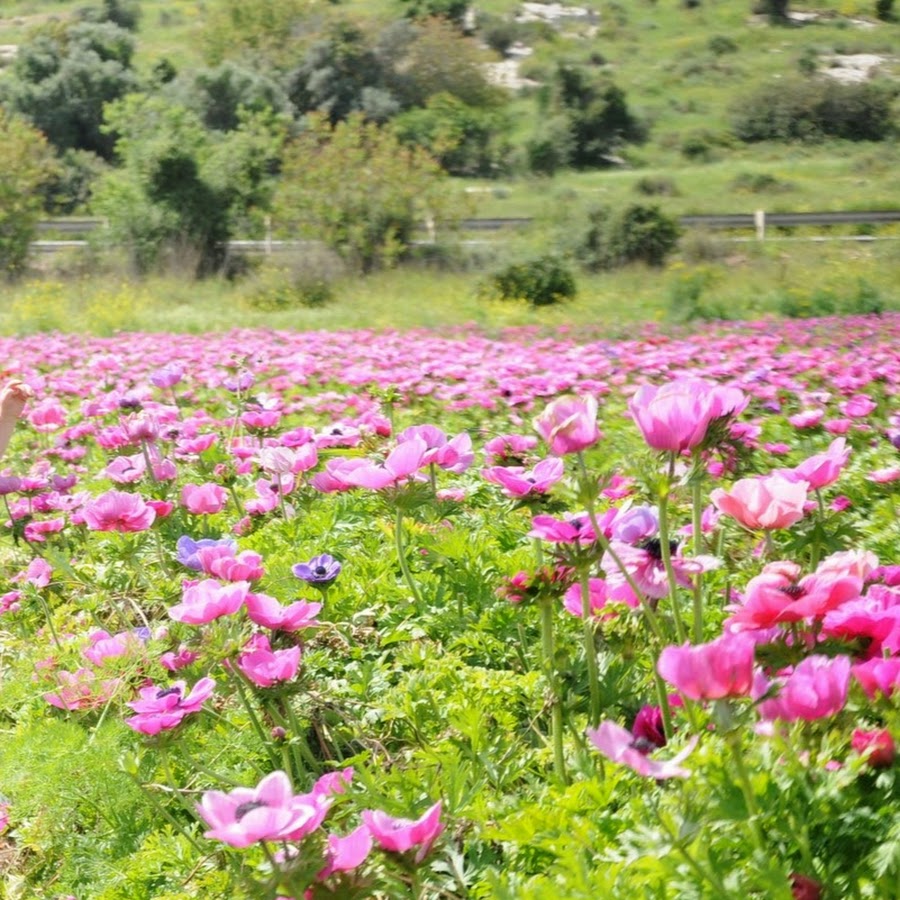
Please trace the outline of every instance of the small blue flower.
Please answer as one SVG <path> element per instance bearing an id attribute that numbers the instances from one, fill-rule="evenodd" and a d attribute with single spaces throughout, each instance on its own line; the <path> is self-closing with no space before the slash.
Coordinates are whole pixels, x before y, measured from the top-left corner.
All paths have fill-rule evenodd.
<path id="1" fill-rule="evenodd" d="M 295 576 L 311 585 L 318 587 L 327 587 L 335 581 L 342 569 L 341 563 L 328 554 L 322 554 L 312 558 L 309 562 L 296 564 L 292 567 L 292 571 Z"/>

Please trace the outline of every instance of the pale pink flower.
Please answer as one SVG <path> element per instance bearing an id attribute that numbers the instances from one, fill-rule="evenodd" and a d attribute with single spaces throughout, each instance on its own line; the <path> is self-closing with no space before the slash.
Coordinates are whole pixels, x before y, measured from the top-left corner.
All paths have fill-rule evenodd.
<path id="1" fill-rule="evenodd" d="M 551 453 L 558 456 L 581 451 L 597 443 L 602 436 L 597 424 L 598 403 L 595 397 L 567 395 L 559 398 L 550 403 L 533 421 L 534 428 L 547 444 Z"/>
<path id="2" fill-rule="evenodd" d="M 427 447 L 425 441 L 420 438 L 413 438 L 398 445 L 387 457 L 383 463 L 376 463 L 365 460 L 362 466 L 344 469 L 340 476 L 347 484 L 377 490 L 397 487 L 413 477 L 422 464 Z"/>
<path id="3" fill-rule="evenodd" d="M 698 740 L 695 736 L 675 757 L 665 761 L 652 759 L 648 754 L 654 747 L 647 739 L 636 738 L 630 731 L 610 720 L 601 722 L 597 729 L 587 729 L 587 736 L 593 745 L 605 756 L 613 761 L 627 766 L 639 774 L 657 780 L 662 780 L 675 777 L 687 777 L 691 774 L 690 770 L 680 766 L 681 762 L 692 752 Z"/>
<path id="4" fill-rule="evenodd" d="M 778 473 L 792 482 L 806 482 L 811 490 L 821 489 L 830 485 L 837 481 L 843 469 L 849 460 L 850 450 L 846 445 L 846 439 L 841 437 L 832 442 L 827 450 L 820 454 L 814 455 L 790 470 L 782 470 Z"/>
<path id="5" fill-rule="evenodd" d="M 232 546 L 224 544 L 198 548 L 196 555 L 201 571 L 205 574 L 227 581 L 256 581 L 262 578 L 264 574 L 261 556 L 253 551 L 245 551 L 235 554 Z"/>
<path id="6" fill-rule="evenodd" d="M 482 476 L 488 481 L 500 486 L 504 495 L 512 499 L 517 499 L 544 494 L 564 476 L 564 462 L 558 458 L 549 458 L 540 461 L 530 470 L 517 466 L 495 466 L 482 470 Z"/>
<path id="7" fill-rule="evenodd" d="M 721 512 L 732 517 L 740 524 L 749 530 L 772 530 L 790 527 L 803 518 L 808 489 L 806 481 L 792 482 L 778 475 L 771 475 L 762 477 L 743 479 L 735 483 L 730 490 L 716 489 L 711 492 L 711 500 Z"/>
<path id="8" fill-rule="evenodd" d="M 323 604 L 299 600 L 286 607 L 281 605 L 277 599 L 263 593 L 251 593 L 246 596 L 245 604 L 249 618 L 255 623 L 271 629 L 292 632 L 319 626 L 317 615 Z"/>
<path id="9" fill-rule="evenodd" d="M 228 500 L 228 493 L 222 486 L 208 482 L 201 485 L 189 484 L 184 485 L 181 496 L 182 505 L 191 513 L 195 515 L 209 515 L 217 513 L 223 510 Z"/>
<path id="10" fill-rule="evenodd" d="M 53 676 L 57 683 L 57 691 L 43 694 L 44 699 L 52 705 L 66 711 L 92 709 L 105 705 L 117 690 L 121 682 L 119 678 L 101 680 L 93 669 L 80 668 L 73 673 L 65 670 L 55 672 Z"/>

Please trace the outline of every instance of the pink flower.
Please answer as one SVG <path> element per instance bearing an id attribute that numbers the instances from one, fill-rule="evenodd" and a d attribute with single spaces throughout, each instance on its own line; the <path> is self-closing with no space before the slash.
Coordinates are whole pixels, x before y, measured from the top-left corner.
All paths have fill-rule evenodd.
<path id="1" fill-rule="evenodd" d="M 813 655 L 802 660 L 787 677 L 774 682 L 779 689 L 778 694 L 772 699 L 762 701 L 757 705 L 763 719 L 777 719 L 785 721 L 807 720 L 812 721 L 835 714 L 843 708 L 847 700 L 851 663 L 847 656 L 839 656 L 832 659 L 821 655 Z"/>
<path id="2" fill-rule="evenodd" d="M 750 694 L 753 683 L 755 640 L 742 635 L 727 634 L 709 643 L 693 646 L 687 643 L 680 647 L 671 646 L 664 648 L 659 658 L 657 669 L 661 677 L 673 685 L 684 695 L 694 700 L 713 700 L 728 697 L 744 697 Z"/>
<path id="3" fill-rule="evenodd" d="M 237 667 L 252 683 L 260 687 L 268 688 L 280 682 L 292 680 L 296 675 L 299 669 L 301 650 L 299 646 L 294 646 L 287 649 L 273 651 L 266 635 L 256 634 L 245 646 L 237 660 Z"/>
<path id="4" fill-rule="evenodd" d="M 196 555 L 202 571 L 206 574 L 227 581 L 256 581 L 263 577 L 264 573 L 261 556 L 253 551 L 243 551 L 236 556 L 231 546 L 219 544 L 215 546 L 202 547 L 198 550 Z"/>
<path id="5" fill-rule="evenodd" d="M 274 630 L 293 632 L 318 626 L 317 615 L 323 604 L 299 600 L 286 607 L 282 606 L 274 597 L 260 593 L 251 593 L 246 596 L 245 604 L 249 618 L 255 623 Z"/>
<path id="6" fill-rule="evenodd" d="M 748 530 L 771 530 L 789 527 L 803 518 L 808 489 L 806 481 L 792 482 L 776 474 L 763 477 L 743 479 L 736 482 L 728 492 L 722 489 L 716 489 L 711 492 L 711 500 L 721 512 L 732 517 Z"/>
<path id="7" fill-rule="evenodd" d="M 848 400 L 840 404 L 839 408 L 842 414 L 854 418 L 863 418 L 867 416 L 877 408 L 877 403 L 868 396 L 863 394 L 859 394 L 853 396 Z"/>
<path id="8" fill-rule="evenodd" d="M 771 565 L 748 583 L 743 603 L 728 621 L 728 628 L 733 631 L 740 631 L 767 628 L 777 624 L 798 622 L 807 619 L 822 618 L 831 610 L 860 595 L 862 588 L 862 579 L 851 575 L 840 575 L 828 570 L 824 572 L 818 571 L 797 581 L 796 574 L 777 570 Z"/>
<path id="9" fill-rule="evenodd" d="M 524 463 L 527 453 L 537 446 L 537 437 L 513 434 L 499 435 L 486 442 L 483 448 L 487 465 L 507 465 Z"/>
<path id="10" fill-rule="evenodd" d="M 207 482 L 201 485 L 189 484 L 184 485 L 181 496 L 182 504 L 189 512 L 195 515 L 210 515 L 222 511 L 227 503 L 228 495 L 226 490 L 219 485 Z"/>
<path id="11" fill-rule="evenodd" d="M 238 788 L 228 794 L 218 791 L 205 792 L 197 811 L 210 827 L 205 836 L 241 849 L 259 841 L 276 841 L 289 839 L 289 835 L 302 834 L 312 821 L 319 819 L 321 810 L 304 798 L 294 797 L 287 774 L 279 771 L 266 776 L 255 789 Z"/>
<path id="12" fill-rule="evenodd" d="M 101 666 L 109 659 L 118 659 L 125 656 L 138 654 L 143 645 L 143 641 L 140 636 L 133 632 L 121 632 L 115 635 L 111 635 L 104 630 L 97 630 L 89 636 L 90 646 L 83 651 L 83 656 L 96 666 Z"/>
<path id="13" fill-rule="evenodd" d="M 533 517 L 532 522 L 532 527 L 528 535 L 552 543 L 572 544 L 577 543 L 583 546 L 589 545 L 595 542 L 597 538 L 589 517 L 585 512 L 580 514 L 566 514 L 565 518 L 560 520 L 548 515 L 541 514 Z M 599 519 L 598 524 L 602 529 L 608 528 L 618 511 L 614 509 L 608 511 Z"/>
<path id="14" fill-rule="evenodd" d="M 0 835 L 7 830 L 9 823 L 9 806 L 5 803 L 0 803 Z"/>
<path id="15" fill-rule="evenodd" d="M 824 416 L 824 410 L 820 409 L 807 409 L 788 417 L 788 421 L 794 428 L 801 429 L 806 429 L 815 427 L 820 423 Z"/>
<path id="16" fill-rule="evenodd" d="M 540 461 L 530 470 L 517 466 L 496 466 L 482 470 L 483 477 L 488 481 L 499 485 L 506 496 L 515 499 L 544 494 L 564 476 L 564 462 L 558 458 L 549 458 Z"/>
<path id="17" fill-rule="evenodd" d="M 171 651 L 161 654 L 159 661 L 162 666 L 168 670 L 174 672 L 187 667 L 199 658 L 199 653 L 189 650 L 185 645 L 181 645 L 177 652 Z"/>
<path id="18" fill-rule="evenodd" d="M 76 672 L 58 671 L 53 676 L 57 683 L 57 691 L 43 694 L 44 699 L 50 704 L 67 711 L 97 708 L 107 703 L 120 685 L 121 680 L 117 678 L 100 681 L 94 670 L 80 667 Z"/>
<path id="19" fill-rule="evenodd" d="M 595 618 L 612 618 L 616 615 L 615 611 L 604 610 L 609 599 L 606 582 L 602 579 L 591 577 L 588 583 L 589 607 L 591 616 Z M 583 617 L 583 592 L 579 583 L 570 586 L 563 597 L 563 604 L 567 611 L 578 617 Z"/>
<path id="20" fill-rule="evenodd" d="M 871 639 L 868 648 L 869 655 L 881 655 L 885 649 L 892 654 L 900 653 L 900 591 L 883 585 L 872 585 L 865 596 L 847 602 L 826 614 L 822 627 L 823 634 L 829 636 L 852 637 L 865 637 Z"/>
<path id="21" fill-rule="evenodd" d="M 363 460 L 363 465 L 345 469 L 341 472 L 340 477 L 346 484 L 377 490 L 392 488 L 408 481 L 417 471 L 422 464 L 427 447 L 425 441 L 420 438 L 414 438 L 399 444 L 381 464 Z"/>
<path id="22" fill-rule="evenodd" d="M 410 820 L 402 818 L 395 818 L 382 811 L 364 810 L 362 814 L 363 823 L 367 826 L 372 836 L 382 849 L 392 852 L 405 853 L 416 847 L 415 863 L 421 862 L 427 854 L 435 841 L 443 831 L 444 827 L 440 820 L 442 805 L 440 800 L 416 820 Z"/>
<path id="23" fill-rule="evenodd" d="M 27 568 L 10 579 L 13 583 L 22 583 L 29 584 L 39 589 L 48 586 L 52 577 L 53 571 L 51 566 L 47 561 L 40 557 L 35 557 L 29 564 Z"/>
<path id="24" fill-rule="evenodd" d="M 865 730 L 861 729 L 855 729 L 851 738 L 851 746 L 859 754 L 865 756 L 869 765 L 874 768 L 886 768 L 892 766 L 895 755 L 895 746 L 893 738 L 888 729 Z"/>
<path id="25" fill-rule="evenodd" d="M 203 703 L 211 696 L 216 683 L 210 678 L 203 678 L 196 683 L 190 693 L 185 695 L 186 682 L 178 681 L 166 688 L 150 685 L 140 689 L 140 699 L 126 704 L 139 714 L 124 720 L 128 726 L 139 732 L 151 736 L 176 727 L 187 715 L 199 711 Z"/>
<path id="26" fill-rule="evenodd" d="M 83 518 L 89 530 L 94 531 L 130 533 L 144 531 L 151 526 L 156 517 L 155 511 L 138 495 L 111 489 L 85 505 L 82 511 Z"/>
<path id="27" fill-rule="evenodd" d="M 747 399 L 740 389 L 720 386 L 697 378 L 682 378 L 659 387 L 645 385 L 638 390 L 629 402 L 629 409 L 647 444 L 654 450 L 678 453 L 697 447 L 703 443 L 713 422 L 738 415 L 747 405 Z"/>
<path id="28" fill-rule="evenodd" d="M 866 478 L 874 483 L 881 484 L 887 484 L 895 481 L 900 480 L 900 465 L 874 470 L 867 474 Z"/>
<path id="29" fill-rule="evenodd" d="M 636 546 L 619 541 L 612 541 L 610 547 L 644 596 L 653 600 L 658 600 L 668 595 L 670 587 L 662 556 L 662 548 L 658 538 L 651 538 Z M 721 563 L 712 556 L 683 557 L 673 542 L 671 560 L 677 583 L 684 587 L 692 587 L 691 576 L 716 568 Z M 601 560 L 611 598 L 637 607 L 639 602 L 621 569 L 609 552 L 605 552 Z"/>
<path id="30" fill-rule="evenodd" d="M 224 615 L 229 615 L 238 611 L 244 603 L 249 591 L 249 583 L 244 581 L 222 585 L 213 580 L 204 580 L 190 585 L 184 589 L 181 603 L 169 608 L 168 612 L 171 618 L 187 624 L 205 624 Z"/>
<path id="31" fill-rule="evenodd" d="M 698 740 L 695 736 L 673 759 L 665 761 L 654 760 L 647 755 L 654 747 L 651 743 L 641 738 L 636 739 L 632 733 L 614 722 L 608 720 L 601 723 L 597 729 L 587 729 L 587 736 L 593 745 L 605 756 L 614 762 L 628 766 L 641 775 L 659 780 L 677 777 L 687 777 L 692 773 L 679 764 L 692 752 Z"/>
<path id="32" fill-rule="evenodd" d="M 557 456 L 581 451 L 598 442 L 602 436 L 597 424 L 598 403 L 595 397 L 567 395 L 554 400 L 532 421 L 535 429 L 548 445 L 550 452 Z"/>
<path id="33" fill-rule="evenodd" d="M 821 489 L 832 484 L 838 480 L 842 470 L 848 462 L 850 451 L 846 444 L 846 438 L 837 438 L 824 453 L 812 456 L 791 470 L 783 470 L 780 474 L 794 482 L 806 482 L 811 490 Z"/>
<path id="34" fill-rule="evenodd" d="M 326 865 L 316 876 L 318 880 L 324 880 L 336 871 L 350 871 L 361 865 L 366 859 L 370 853 L 373 845 L 372 835 L 365 822 L 344 837 L 329 833 L 326 855 Z"/>

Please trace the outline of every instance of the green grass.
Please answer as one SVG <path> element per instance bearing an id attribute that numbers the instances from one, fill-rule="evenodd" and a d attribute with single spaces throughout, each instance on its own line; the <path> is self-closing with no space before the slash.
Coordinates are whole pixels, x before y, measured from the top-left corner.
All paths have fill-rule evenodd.
<path id="1" fill-rule="evenodd" d="M 647 320 L 672 326 L 682 314 L 672 307 L 672 297 L 688 284 L 701 283 L 701 305 L 710 315 L 738 319 L 778 313 L 785 295 L 807 300 L 822 291 L 835 298 L 841 312 L 863 291 L 878 296 L 886 309 L 900 309 L 900 287 L 895 276 L 900 264 L 900 239 L 865 244 L 836 242 L 824 244 L 774 240 L 763 243 L 735 243 L 694 234 L 682 240 L 682 251 L 665 270 L 651 270 L 639 265 L 597 275 L 578 274 L 578 297 L 558 306 L 535 308 L 519 302 L 487 302 L 478 298 L 479 275 L 407 268 L 334 283 L 334 300 L 319 308 L 295 307 L 271 311 L 256 309 L 247 300 L 252 294 L 252 281 L 234 284 L 214 279 L 196 283 L 174 275 L 137 282 L 109 276 L 55 278 L 52 272 L 10 287 L 0 317 L 2 333 L 27 333 L 43 330 L 86 331 L 106 335 L 123 329 L 196 333 L 242 327 L 307 330 L 446 328 L 472 323 L 492 334 L 507 326 L 534 325 L 548 328 L 563 325 L 593 330 L 600 327 L 612 337 L 636 333 Z M 541 251 L 524 236 L 502 252 L 513 255 Z"/>

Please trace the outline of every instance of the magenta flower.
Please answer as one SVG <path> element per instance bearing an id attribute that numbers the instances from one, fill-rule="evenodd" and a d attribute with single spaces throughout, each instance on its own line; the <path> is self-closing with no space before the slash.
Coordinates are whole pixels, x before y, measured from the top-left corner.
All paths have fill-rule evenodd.
<path id="1" fill-rule="evenodd" d="M 859 754 L 865 756 L 869 765 L 874 768 L 886 768 L 892 766 L 895 755 L 895 744 L 890 731 L 885 728 L 871 730 L 855 729 L 851 737 L 851 747 Z"/>
<path id="2" fill-rule="evenodd" d="M 664 648 L 659 658 L 657 669 L 661 677 L 674 686 L 684 695 L 694 700 L 712 700 L 730 697 L 744 697 L 750 694 L 753 683 L 755 640 L 745 635 L 727 634 L 709 643 L 693 646 L 687 643 L 679 647 L 671 646 Z"/>
<path id="3" fill-rule="evenodd" d="M 483 448 L 487 465 L 518 465 L 523 464 L 528 453 L 537 446 L 538 441 L 536 437 L 511 434 L 497 436 L 486 442 Z"/>
<path id="4" fill-rule="evenodd" d="M 226 490 L 219 485 L 207 482 L 201 485 L 189 484 L 184 485 L 181 496 L 182 504 L 190 513 L 197 515 L 210 515 L 222 511 L 227 503 L 228 495 Z"/>
<path id="5" fill-rule="evenodd" d="M 540 461 L 530 470 L 517 466 L 495 466 L 482 470 L 482 476 L 488 481 L 501 487 L 504 495 L 512 499 L 517 499 L 544 494 L 564 476 L 564 462 L 558 458 L 549 458 Z"/>
<path id="6" fill-rule="evenodd" d="M 9 823 L 9 807 L 7 803 L 0 802 L 0 835 L 7 830 Z"/>
<path id="7" fill-rule="evenodd" d="M 250 587 L 249 583 L 244 581 L 222 585 L 213 580 L 204 580 L 187 586 L 183 591 L 181 603 L 169 608 L 168 612 L 171 618 L 187 624 L 204 624 L 225 615 L 236 613 L 245 602 Z"/>
<path id="8" fill-rule="evenodd" d="M 566 514 L 565 518 L 560 520 L 548 515 L 541 514 L 533 517 L 531 530 L 528 534 L 529 537 L 535 537 L 550 543 L 573 544 L 577 543 L 582 546 L 593 544 L 597 539 L 589 517 L 585 512 L 581 514 Z M 607 528 L 616 514 L 618 510 L 610 510 L 602 516 L 598 522 L 601 528 Z"/>
<path id="9" fill-rule="evenodd" d="M 606 582 L 602 579 L 591 577 L 588 584 L 589 606 L 591 617 L 607 619 L 615 617 L 616 611 L 607 608 L 607 604 L 610 599 Z M 575 583 L 568 588 L 563 598 L 563 604 L 566 610 L 576 617 L 583 617 L 583 592 L 579 583 Z"/>
<path id="10" fill-rule="evenodd" d="M 245 604 L 249 618 L 255 623 L 274 630 L 293 632 L 319 626 L 317 615 L 323 604 L 299 600 L 286 607 L 281 605 L 276 598 L 260 593 L 251 593 L 246 596 Z"/>
<path id="11" fill-rule="evenodd" d="M 364 465 L 343 471 L 340 476 L 351 485 L 376 490 L 382 490 L 395 487 L 408 481 L 423 464 L 423 459 L 428 445 L 420 438 L 413 438 L 397 445 L 382 463 L 364 461 Z"/>
<path id="12" fill-rule="evenodd" d="M 297 674 L 300 662 L 301 648 L 296 646 L 281 650 L 272 650 L 269 640 L 265 635 L 257 634 L 248 641 L 237 660 L 237 666 L 247 679 L 259 687 L 267 688 L 279 683 L 292 680 Z"/>
<path id="13" fill-rule="evenodd" d="M 658 600 L 668 595 L 670 588 L 662 554 L 662 547 L 658 538 L 650 538 L 635 546 L 618 541 L 612 541 L 610 546 L 643 595 L 651 600 Z M 670 546 L 670 559 L 677 583 L 684 587 L 692 587 L 691 576 L 712 570 L 720 565 L 719 560 L 711 556 L 683 557 L 677 544 L 673 541 Z M 635 606 L 639 603 L 624 574 L 609 552 L 605 552 L 601 560 L 601 566 L 606 574 L 610 598 Z"/>
<path id="14" fill-rule="evenodd" d="M 722 489 L 716 489 L 711 492 L 711 500 L 721 512 L 732 517 L 740 524 L 750 530 L 775 530 L 789 527 L 803 518 L 809 485 L 804 481 L 792 482 L 777 474 L 763 477 L 743 479 L 736 482 L 728 492 Z"/>
<path id="15" fill-rule="evenodd" d="M 417 820 L 391 817 L 383 811 L 363 810 L 362 815 L 363 823 L 367 826 L 372 836 L 381 848 L 390 852 L 404 853 L 418 847 L 414 859 L 416 863 L 421 862 L 427 854 L 435 841 L 443 831 L 444 827 L 440 820 L 442 805 L 439 800 Z"/>
<path id="16" fill-rule="evenodd" d="M 237 552 L 237 543 L 233 539 L 227 538 L 218 539 L 204 538 L 196 541 L 184 534 L 176 543 L 177 552 L 176 557 L 177 561 L 186 567 L 195 571 L 201 571 L 202 567 L 198 554 L 201 549 L 216 547 L 227 548 L 230 555 L 234 556 Z"/>
<path id="17" fill-rule="evenodd" d="M 140 689 L 140 699 L 126 703 L 138 714 L 125 720 L 127 725 L 140 733 L 152 736 L 164 730 L 175 728 L 187 715 L 199 711 L 203 704 L 211 695 L 215 686 L 213 679 L 207 677 L 198 681 L 189 693 L 185 694 L 186 682 L 178 681 L 169 687 L 163 688 L 156 685 L 150 685 Z"/>
<path id="18" fill-rule="evenodd" d="M 832 659 L 821 655 L 813 655 L 801 661 L 787 677 L 777 679 L 773 684 L 779 689 L 775 698 L 759 702 L 758 707 L 761 717 L 771 720 L 795 721 L 799 719 L 810 721 L 833 715 L 840 711 L 846 703 L 849 685 L 851 662 L 847 656 L 839 656 Z"/>
<path id="19" fill-rule="evenodd" d="M 853 665 L 851 670 L 854 677 L 861 686 L 869 699 L 874 700 L 879 694 L 887 699 L 900 689 L 900 657 L 874 657 L 863 662 Z"/>
<path id="20" fill-rule="evenodd" d="M 641 738 L 637 738 L 626 729 L 612 721 L 608 720 L 601 723 L 597 729 L 588 729 L 586 733 L 592 744 L 605 756 L 614 762 L 628 766 L 640 775 L 660 780 L 676 777 L 688 777 L 692 772 L 679 764 L 694 750 L 698 739 L 694 736 L 678 754 L 669 760 L 664 761 L 651 759 L 648 753 L 655 749 L 654 743 Z"/>
<path id="21" fill-rule="evenodd" d="M 738 415 L 746 406 L 748 401 L 740 389 L 720 386 L 697 378 L 682 378 L 659 387 L 645 385 L 638 390 L 629 402 L 629 409 L 647 444 L 654 450 L 678 453 L 697 447 L 705 441 L 711 423 Z"/>
<path id="22" fill-rule="evenodd" d="M 139 495 L 114 490 L 110 490 L 85 505 L 82 511 L 83 518 L 89 530 L 95 531 L 128 533 L 148 530 L 157 516 L 155 512 Z"/>
<path id="23" fill-rule="evenodd" d="M 553 454 L 558 456 L 582 451 L 598 442 L 602 436 L 597 423 L 598 403 L 595 397 L 567 395 L 554 400 L 533 421 L 534 428 L 544 440 Z"/>
<path id="24" fill-rule="evenodd" d="M 83 656 L 96 666 L 101 666 L 107 660 L 135 654 L 142 648 L 144 641 L 142 636 L 134 632 L 121 632 L 111 636 L 106 630 L 96 630 L 89 635 L 90 646 L 83 651 Z"/>
<path id="25" fill-rule="evenodd" d="M 869 639 L 868 653 L 873 656 L 880 655 L 886 650 L 893 654 L 900 654 L 900 591 L 881 585 L 871 585 L 865 596 L 848 601 L 826 614 L 822 627 L 823 634 L 834 637 L 863 637 Z"/>
<path id="26" fill-rule="evenodd" d="M 266 776 L 255 789 L 238 788 L 228 794 L 218 791 L 205 792 L 197 811 L 210 827 L 205 836 L 242 849 L 256 842 L 287 840 L 289 835 L 302 832 L 311 822 L 319 817 L 320 810 L 313 804 L 293 795 L 288 777 L 284 772 L 279 771 Z"/>

